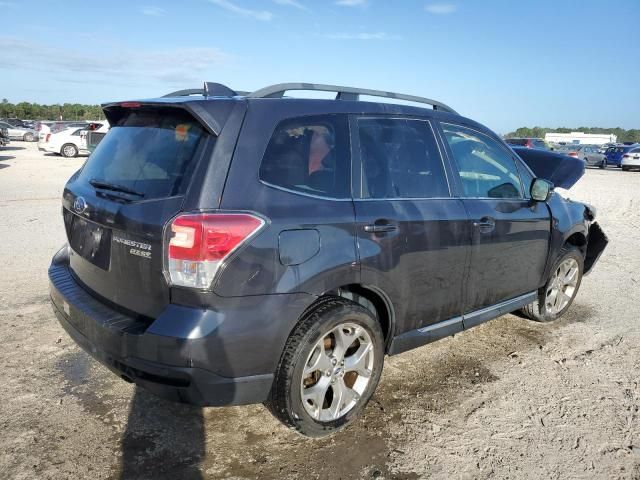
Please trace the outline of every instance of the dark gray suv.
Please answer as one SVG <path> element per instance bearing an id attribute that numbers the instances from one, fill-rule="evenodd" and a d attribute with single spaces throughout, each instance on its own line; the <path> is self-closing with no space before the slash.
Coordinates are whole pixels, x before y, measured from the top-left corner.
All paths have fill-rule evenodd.
<path id="1" fill-rule="evenodd" d="M 79 345 L 121 377 L 168 399 L 200 405 L 233 405 L 264 402 L 281 421 L 308 436 L 324 436 L 348 424 L 361 412 L 378 384 L 385 355 L 395 355 L 519 309 L 534 320 L 547 321 L 561 317 L 576 296 L 583 275 L 590 271 L 607 242 L 589 206 L 565 199 L 552 191 L 553 184 L 582 176 L 584 162 L 559 155 L 531 161 L 532 169 L 494 133 L 437 101 L 393 93 L 314 84 L 284 84 L 241 95 L 219 84 L 207 83 L 203 90 L 184 90 L 159 99 L 104 104 L 104 113 L 113 127 L 64 189 L 62 210 L 68 242 L 54 257 L 49 272 L 53 308 L 62 326 Z M 289 90 L 335 91 L 335 100 L 285 98 Z M 360 94 L 426 103 L 429 108 L 360 101 Z"/>

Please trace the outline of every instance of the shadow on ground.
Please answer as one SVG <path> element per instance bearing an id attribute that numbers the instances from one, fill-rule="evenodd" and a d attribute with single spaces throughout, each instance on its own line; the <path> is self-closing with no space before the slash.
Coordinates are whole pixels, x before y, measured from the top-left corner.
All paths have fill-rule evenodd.
<path id="1" fill-rule="evenodd" d="M 137 386 L 132 401 L 126 430 L 121 440 L 122 456 L 120 479 L 173 479 L 198 480 L 203 478 L 200 469 L 205 453 L 204 423 L 201 408 L 164 401 Z"/>

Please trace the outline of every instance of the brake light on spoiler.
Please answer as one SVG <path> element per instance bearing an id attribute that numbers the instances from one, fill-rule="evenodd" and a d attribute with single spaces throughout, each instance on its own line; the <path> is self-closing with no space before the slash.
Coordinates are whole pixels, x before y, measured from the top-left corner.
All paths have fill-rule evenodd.
<path id="1" fill-rule="evenodd" d="M 256 215 L 245 213 L 204 213 L 200 214 L 185 214 L 177 217 L 170 223 L 170 234 L 166 251 L 167 258 L 166 267 L 172 285 L 203 289 L 209 288 L 220 268 L 231 254 L 256 235 L 265 225 L 266 221 Z"/>

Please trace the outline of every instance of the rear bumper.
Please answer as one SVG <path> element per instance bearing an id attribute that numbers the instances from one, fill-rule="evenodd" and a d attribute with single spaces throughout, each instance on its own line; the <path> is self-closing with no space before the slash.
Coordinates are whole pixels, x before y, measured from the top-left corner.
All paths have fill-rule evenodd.
<path id="1" fill-rule="evenodd" d="M 218 312 L 170 304 L 155 321 L 149 322 L 124 315 L 91 295 L 77 282 L 68 266 L 68 258 L 59 252 L 49 268 L 50 292 L 53 310 L 61 325 L 78 345 L 120 377 L 136 384 L 165 399 L 202 406 L 239 405 L 264 402 L 267 398 L 273 381 L 273 373 L 286 338 L 265 343 L 272 335 L 264 331 L 260 321 L 253 322 L 251 317 L 264 318 L 264 312 L 245 308 L 240 309 L 245 318 L 233 318 L 237 310 Z M 237 376 L 225 376 L 220 370 L 244 372 Z M 303 310 L 303 302 L 291 298 L 281 300 L 298 305 Z M 284 304 L 280 313 L 293 311 Z M 222 328 L 228 321 L 232 322 L 230 328 Z M 255 374 L 245 374 L 247 369 L 254 370 Z M 286 325 L 275 326 L 284 330 Z"/>
<path id="2" fill-rule="evenodd" d="M 640 167 L 640 159 L 636 159 L 630 158 L 632 159 L 623 159 L 621 163 L 622 166 L 635 167 Z"/>

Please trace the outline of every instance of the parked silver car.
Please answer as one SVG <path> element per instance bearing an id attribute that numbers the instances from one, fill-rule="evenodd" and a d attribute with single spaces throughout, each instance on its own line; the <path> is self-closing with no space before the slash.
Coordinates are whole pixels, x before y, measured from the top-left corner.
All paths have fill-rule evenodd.
<path id="1" fill-rule="evenodd" d="M 584 160 L 588 166 L 597 166 L 600 168 L 607 168 L 607 159 L 605 155 L 599 151 L 599 146 L 573 144 L 571 145 L 567 145 L 561 146 L 556 149 L 559 153 L 563 153 L 569 156 L 579 158 Z"/>
<path id="2" fill-rule="evenodd" d="M 21 127 L 17 127 L 13 126 L 8 123 L 4 122 L 0 122 L 0 128 L 3 128 L 7 130 L 10 139 L 15 140 L 21 140 L 25 141 L 30 142 L 37 140 L 37 134 L 35 130 Z"/>

